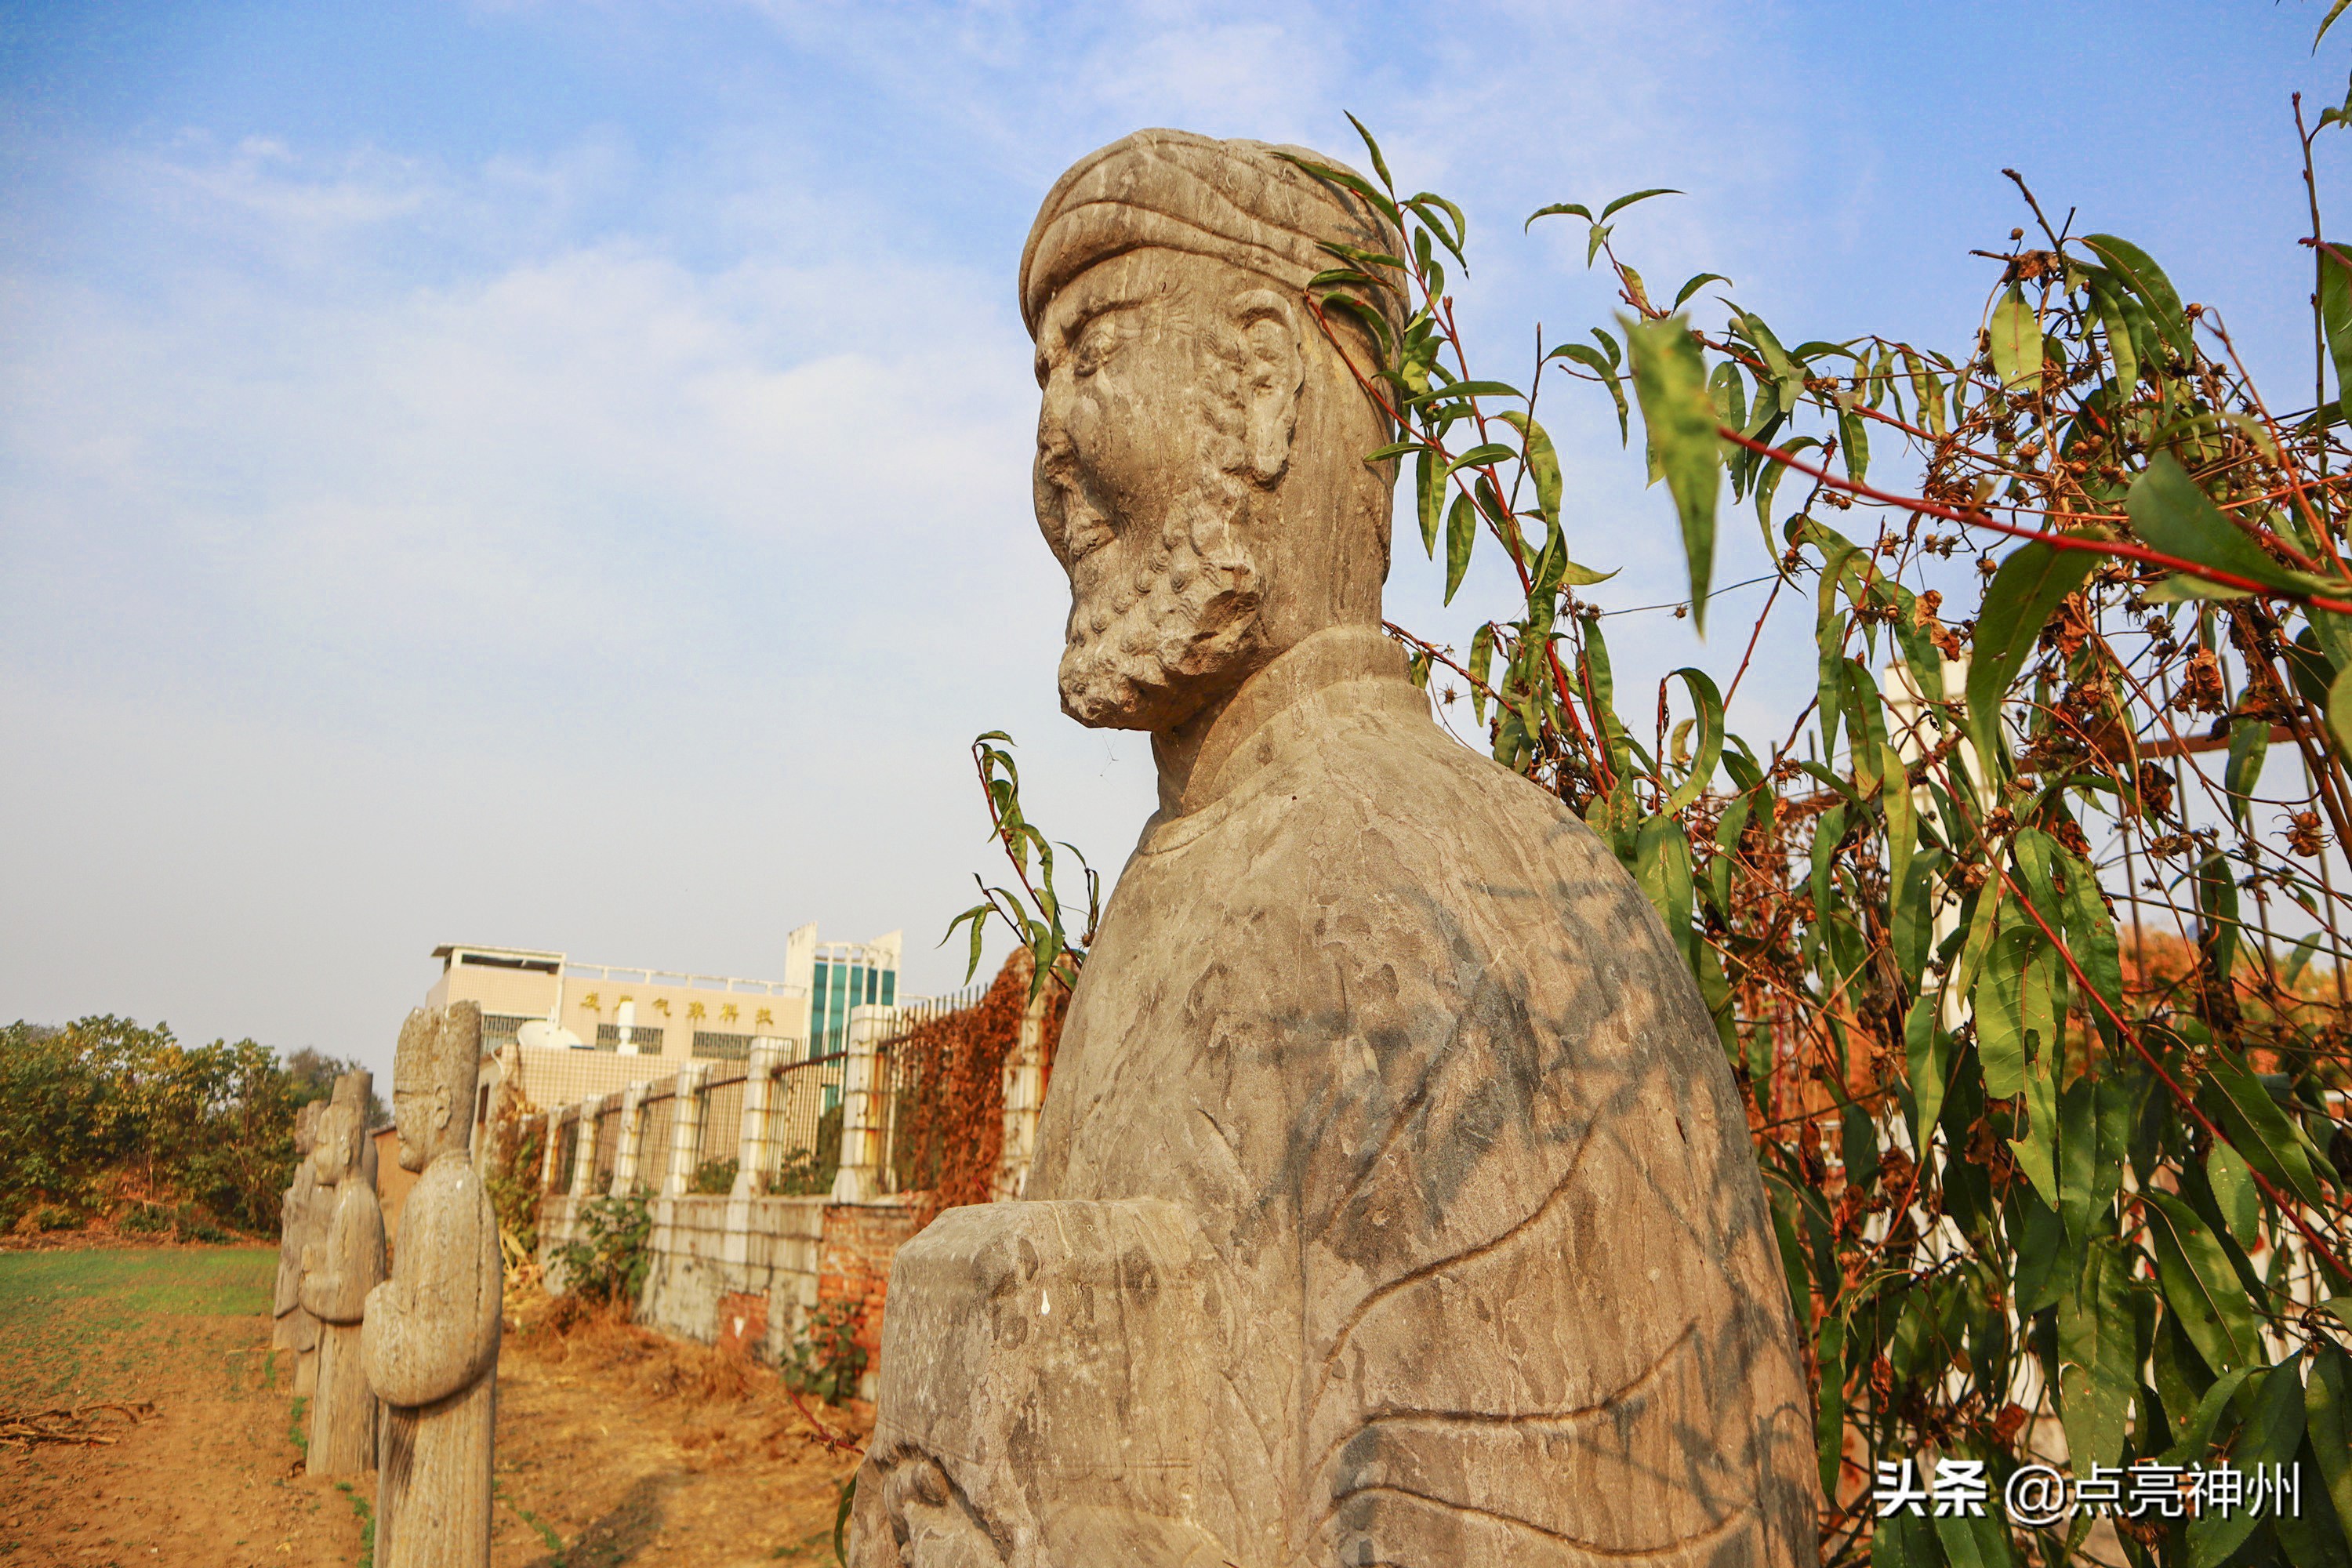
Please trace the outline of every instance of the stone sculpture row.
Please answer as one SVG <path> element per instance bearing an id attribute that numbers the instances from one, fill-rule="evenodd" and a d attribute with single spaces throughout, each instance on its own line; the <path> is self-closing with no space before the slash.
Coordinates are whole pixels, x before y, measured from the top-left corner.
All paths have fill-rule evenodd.
<path id="1" fill-rule="evenodd" d="M 300 1163 L 281 1203 L 281 1243 L 272 1345 L 297 1352 L 295 1392 L 310 1398 L 307 1472 L 317 1477 L 377 1472 L 375 1561 L 385 1568 L 482 1568 L 488 1563 L 496 1366 L 502 1328 L 502 1269 L 496 1222 L 485 1185 L 467 1156 L 481 1035 L 478 1008 L 463 1003 L 446 1010 L 415 1010 L 403 1026 L 396 1055 L 394 1098 L 402 1167 L 419 1175 L 403 1207 L 400 1242 L 387 1279 L 385 1231 L 366 1115 L 372 1075 L 343 1074 L 329 1100 L 301 1108 L 294 1132 Z"/>

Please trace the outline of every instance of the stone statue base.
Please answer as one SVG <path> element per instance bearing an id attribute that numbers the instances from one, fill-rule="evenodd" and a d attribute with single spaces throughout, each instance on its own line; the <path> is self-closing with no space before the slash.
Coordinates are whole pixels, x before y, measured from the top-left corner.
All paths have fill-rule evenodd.
<path id="1" fill-rule="evenodd" d="M 883 1414 L 859 1476 L 851 1568 L 895 1568 L 912 1563 L 1146 1563 L 1175 1568 L 1217 1568 L 1228 1553 L 1192 1519 L 1206 1418 L 1205 1396 L 1219 1374 L 1190 1349 L 1213 1342 L 1225 1309 L 1194 1229 L 1175 1205 L 1150 1200 L 998 1204 L 950 1209 L 898 1253 L 881 1361 Z"/>

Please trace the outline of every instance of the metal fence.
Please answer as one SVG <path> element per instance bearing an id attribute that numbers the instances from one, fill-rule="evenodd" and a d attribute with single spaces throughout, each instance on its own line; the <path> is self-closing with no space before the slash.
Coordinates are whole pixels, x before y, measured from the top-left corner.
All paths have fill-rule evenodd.
<path id="1" fill-rule="evenodd" d="M 576 1109 L 567 1108 L 560 1116 L 556 1131 L 557 1142 L 556 1158 L 552 1172 L 551 1190 L 560 1194 L 569 1194 L 572 1191 L 580 1131 L 580 1121 Z"/>
<path id="2" fill-rule="evenodd" d="M 620 1127 L 620 1095 L 611 1094 L 599 1102 L 595 1115 L 591 1193 L 600 1196 L 610 1192 L 617 1153 Z"/>
<path id="3" fill-rule="evenodd" d="M 636 1163 L 635 1187 L 648 1194 L 660 1192 L 669 1169 L 677 1101 L 671 1089 L 675 1079 L 666 1079 L 646 1096 L 641 1106 L 642 1127 Z"/>
<path id="4" fill-rule="evenodd" d="M 730 1077 L 714 1076 L 705 1089 L 699 1145 L 696 1156 L 697 1171 L 719 1162 L 733 1163 L 739 1156 L 746 1079 L 741 1069 L 735 1069 Z"/>
<path id="5" fill-rule="evenodd" d="M 780 1152 L 777 1169 L 768 1173 L 768 1190 L 786 1195 L 821 1195 L 829 1192 L 839 1165 L 842 1139 L 842 1093 L 847 1053 L 837 1052 L 784 1065 L 777 1073 L 771 1100 L 772 1124 Z"/>

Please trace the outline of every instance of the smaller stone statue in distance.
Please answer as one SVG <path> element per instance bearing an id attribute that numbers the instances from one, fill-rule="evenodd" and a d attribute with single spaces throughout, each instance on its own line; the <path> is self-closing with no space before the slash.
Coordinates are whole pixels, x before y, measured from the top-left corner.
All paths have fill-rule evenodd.
<path id="1" fill-rule="evenodd" d="M 307 1470 L 312 1476 L 352 1475 L 375 1467 L 377 1405 L 361 1363 L 362 1321 L 368 1295 L 383 1279 L 385 1244 L 382 1207 L 362 1167 L 365 1112 L 371 1074 L 346 1074 L 319 1121 L 311 1163 L 317 1181 L 335 1194 L 325 1244 L 305 1249 L 299 1284 L 300 1305 L 318 1320 L 318 1368 L 310 1416 Z"/>
<path id="2" fill-rule="evenodd" d="M 291 1182 L 281 1196 L 281 1248 L 273 1301 L 272 1350 L 292 1350 L 300 1354 L 316 1347 L 316 1323 L 300 1306 L 299 1294 L 305 1222 L 317 1183 L 310 1157 L 315 1145 L 317 1118 L 325 1102 L 312 1101 L 296 1110 L 292 1137 L 298 1159 Z"/>
<path id="3" fill-rule="evenodd" d="M 384 1406 L 378 1488 L 376 1559 L 382 1568 L 487 1568 L 489 1558 L 496 1363 L 500 1342 L 503 1279 L 496 1221 L 485 1185 L 467 1157 L 479 1059 L 480 1014 L 474 1003 L 459 1003 L 446 1010 L 415 1010 L 404 1025 L 397 1049 L 394 1097 L 402 1166 L 421 1175 L 405 1200 L 392 1277 L 368 1296 L 361 1344 L 368 1379 Z"/>

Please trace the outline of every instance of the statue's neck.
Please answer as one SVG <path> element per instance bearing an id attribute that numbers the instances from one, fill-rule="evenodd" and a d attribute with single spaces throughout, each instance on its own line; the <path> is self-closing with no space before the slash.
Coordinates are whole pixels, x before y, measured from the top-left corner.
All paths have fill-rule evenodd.
<path id="1" fill-rule="evenodd" d="M 1227 767 L 1243 743 L 1273 717 L 1318 691 L 1342 681 L 1403 674 L 1403 659 L 1395 644 L 1374 626 L 1339 626 L 1316 632 L 1289 647 L 1182 724 L 1153 734 L 1152 745 L 1159 773 L 1160 817 L 1170 819 L 1198 810 L 1231 787 L 1233 771 Z"/>

